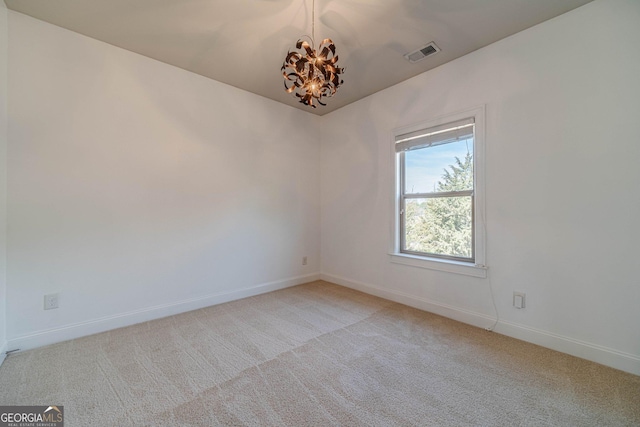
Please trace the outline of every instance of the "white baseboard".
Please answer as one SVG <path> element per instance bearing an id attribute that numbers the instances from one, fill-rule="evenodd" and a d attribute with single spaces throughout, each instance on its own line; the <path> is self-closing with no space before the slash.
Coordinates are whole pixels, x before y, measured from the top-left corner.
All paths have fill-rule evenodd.
<path id="1" fill-rule="evenodd" d="M 6 352 L 8 347 L 6 341 L 1 344 L 0 345 L 0 367 L 4 361 L 6 357 Z"/>
<path id="2" fill-rule="evenodd" d="M 558 351 L 640 376 L 640 356 L 627 353 L 553 333 L 506 321 L 500 320 L 494 328 L 494 332 L 498 333 Z M 330 274 L 321 273 L 320 279 L 330 282 L 393 301 L 459 321 L 464 323 L 483 328 L 491 327 L 495 322 L 496 318 L 431 300 L 399 292 L 381 288 Z"/>
<path id="3" fill-rule="evenodd" d="M 584 359 L 640 376 L 640 356 L 632 354 L 565 336 L 515 323 L 500 320 L 495 328 L 495 332 L 544 347 Z"/>
<path id="4" fill-rule="evenodd" d="M 486 328 L 492 326 L 495 322 L 495 318 L 486 315 L 452 306 L 427 299 L 399 292 L 381 288 L 333 275 L 322 273 L 320 279 L 330 282 L 396 302 L 436 314 L 468 324 L 479 327 Z"/>
<path id="5" fill-rule="evenodd" d="M 22 351 L 86 336 L 156 319 L 248 297 L 290 287 L 320 279 L 319 272 L 258 285 L 238 290 L 217 293 L 180 301 L 174 303 L 162 305 L 100 318 L 40 331 L 16 337 L 8 340 L 2 354 L 9 349 Z"/>

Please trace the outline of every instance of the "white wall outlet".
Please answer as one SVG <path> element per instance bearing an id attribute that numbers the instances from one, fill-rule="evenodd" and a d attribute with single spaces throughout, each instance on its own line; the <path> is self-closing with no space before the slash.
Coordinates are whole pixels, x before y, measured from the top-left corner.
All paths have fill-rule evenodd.
<path id="1" fill-rule="evenodd" d="M 518 309 L 522 309 L 525 308 L 525 293 L 519 292 L 514 292 L 513 295 L 513 306 Z"/>
<path id="2" fill-rule="evenodd" d="M 302 259 L 302 265 L 307 265 L 307 256 L 304 256 Z"/>
<path id="3" fill-rule="evenodd" d="M 57 309 L 59 306 L 59 294 L 55 293 L 56 294 L 49 294 L 44 296 L 44 310 Z"/>

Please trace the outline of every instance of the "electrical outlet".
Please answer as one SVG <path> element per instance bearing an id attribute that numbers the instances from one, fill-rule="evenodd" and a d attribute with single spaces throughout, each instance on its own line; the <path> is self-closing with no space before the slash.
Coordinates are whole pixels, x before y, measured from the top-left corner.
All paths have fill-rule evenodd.
<path id="1" fill-rule="evenodd" d="M 55 293 L 56 294 L 49 294 L 44 296 L 44 310 L 57 309 L 59 306 L 59 294 Z"/>
<path id="2" fill-rule="evenodd" d="M 514 292 L 513 295 L 513 306 L 518 309 L 524 309 L 525 307 L 525 298 L 526 294 L 521 292 Z"/>
<path id="3" fill-rule="evenodd" d="M 304 256 L 302 259 L 302 265 L 307 265 L 307 256 Z"/>

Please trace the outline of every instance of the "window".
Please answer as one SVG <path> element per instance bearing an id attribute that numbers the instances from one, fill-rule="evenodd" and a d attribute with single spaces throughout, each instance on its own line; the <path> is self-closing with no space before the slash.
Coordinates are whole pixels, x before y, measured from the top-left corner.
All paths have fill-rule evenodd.
<path id="1" fill-rule="evenodd" d="M 469 112 L 448 116 L 435 121 L 397 130 L 395 134 L 394 149 L 396 160 L 396 195 L 394 208 L 396 223 L 396 232 L 393 254 L 396 262 L 407 263 L 406 257 L 412 259 L 408 262 L 412 265 L 423 260 L 431 262 L 425 267 L 457 271 L 456 265 L 484 270 L 484 237 L 482 171 L 482 150 L 483 109 L 477 109 Z M 472 270 L 469 274 L 484 277 L 484 272 L 478 273 Z"/>

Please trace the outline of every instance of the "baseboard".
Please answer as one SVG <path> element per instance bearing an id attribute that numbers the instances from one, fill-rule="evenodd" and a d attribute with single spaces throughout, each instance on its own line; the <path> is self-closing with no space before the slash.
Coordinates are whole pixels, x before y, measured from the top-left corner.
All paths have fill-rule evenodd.
<path id="1" fill-rule="evenodd" d="M 6 357 L 6 353 L 8 346 L 6 341 L 0 345 L 0 367 L 4 361 Z"/>
<path id="2" fill-rule="evenodd" d="M 495 322 L 495 318 L 482 314 L 441 303 L 431 300 L 414 296 L 400 292 L 381 288 L 360 282 L 347 279 L 342 277 L 321 273 L 321 279 L 330 282 L 389 300 L 436 314 L 455 320 L 475 326 L 485 328 L 492 326 Z"/>
<path id="3" fill-rule="evenodd" d="M 494 328 L 494 332 L 498 333 L 558 351 L 640 376 L 640 360 L 639 356 L 549 332 L 510 322 L 500 320 Z M 393 301 L 459 321 L 464 323 L 483 328 L 492 327 L 496 318 L 431 300 L 399 292 L 381 288 L 360 282 L 329 274 L 321 273 L 319 277 L 323 280 Z"/>
<path id="4" fill-rule="evenodd" d="M 629 353 L 623 352 L 607 347 L 579 340 L 569 337 L 511 322 L 503 321 L 499 321 L 495 329 L 495 332 L 571 355 L 640 376 L 640 357 Z"/>
<path id="5" fill-rule="evenodd" d="M 319 273 L 314 273 L 266 283 L 255 286 L 232 291 L 216 293 L 172 303 L 100 318 L 40 331 L 9 339 L 2 354 L 8 349 L 22 351 L 86 336 L 165 317 L 210 306 L 257 295 L 321 279 Z"/>

